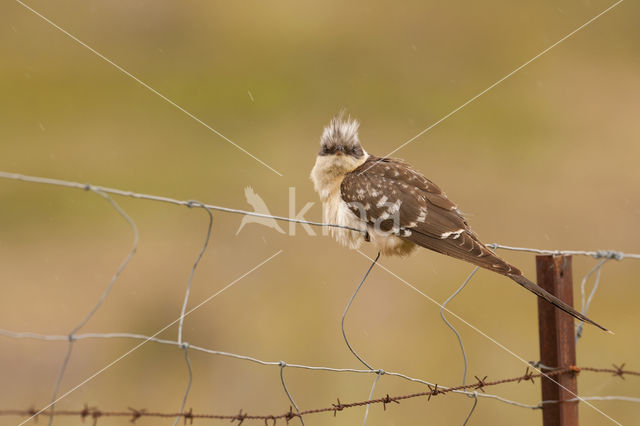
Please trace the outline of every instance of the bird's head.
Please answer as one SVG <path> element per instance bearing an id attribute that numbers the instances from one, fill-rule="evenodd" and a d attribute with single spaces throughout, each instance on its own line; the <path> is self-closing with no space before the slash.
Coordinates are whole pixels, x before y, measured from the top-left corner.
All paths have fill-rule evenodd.
<path id="1" fill-rule="evenodd" d="M 332 118 L 330 122 L 324 129 L 321 139 L 321 148 L 318 154 L 318 159 L 327 164 L 331 164 L 332 167 L 343 169 L 348 172 L 356 168 L 363 163 L 367 155 L 360 143 L 358 135 L 358 131 L 359 125 L 358 121 L 349 117 L 345 118 L 343 112 Z"/>

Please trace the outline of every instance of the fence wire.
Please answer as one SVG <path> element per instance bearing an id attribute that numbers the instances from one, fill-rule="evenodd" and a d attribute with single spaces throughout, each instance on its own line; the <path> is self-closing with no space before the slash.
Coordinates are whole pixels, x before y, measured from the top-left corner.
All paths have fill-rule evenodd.
<path id="1" fill-rule="evenodd" d="M 366 369 L 342 368 L 304 365 L 279 361 L 265 361 L 255 357 L 196 346 L 184 341 L 183 328 L 185 317 L 222 292 L 281 253 L 276 253 L 187 312 L 192 281 L 198 265 L 209 244 L 213 228 L 213 211 L 254 216 L 314 226 L 343 228 L 358 232 L 364 231 L 340 225 L 265 214 L 203 203 L 192 200 L 187 201 L 82 183 L 10 173 L 0 171 L 0 178 L 18 181 L 44 184 L 91 191 L 105 198 L 121 217 L 125 218 L 133 233 L 132 248 L 115 272 L 98 301 L 85 317 L 66 335 L 41 334 L 0 329 L 0 335 L 11 338 L 50 341 L 68 341 L 68 346 L 52 394 L 51 403 L 38 410 L 0 409 L 0 416 L 29 416 L 21 424 L 44 415 L 48 416 L 50 426 L 56 416 L 76 416 L 93 419 L 94 423 L 100 418 L 108 416 L 127 417 L 134 421 L 142 417 L 161 417 L 174 418 L 174 426 L 181 420 L 206 419 L 225 419 L 241 423 L 248 420 L 272 421 L 274 425 L 278 419 L 290 420 L 297 418 L 304 426 L 303 415 L 331 412 L 335 414 L 347 408 L 365 406 L 363 424 L 365 426 L 371 404 L 382 404 L 385 409 L 388 404 L 423 396 L 429 398 L 448 393 L 463 394 L 474 400 L 463 424 L 467 424 L 477 405 L 479 398 L 491 399 L 522 408 L 535 409 L 559 401 L 542 401 L 536 404 L 527 404 L 484 392 L 484 388 L 506 383 L 521 383 L 539 377 L 551 378 L 569 371 L 575 374 L 581 371 L 609 373 L 622 378 L 626 375 L 640 376 L 639 372 L 624 369 L 624 364 L 612 368 L 572 367 L 568 369 L 554 369 L 532 362 L 530 367 L 537 371 L 527 369 L 522 376 L 494 381 L 476 376 L 474 383 L 467 384 L 467 358 L 461 334 L 445 317 L 445 311 L 470 325 L 445 307 L 470 281 L 477 269 L 473 270 L 460 287 L 441 305 L 381 265 L 381 267 L 441 307 L 441 318 L 456 336 L 462 354 L 463 368 L 461 385 L 448 387 L 400 373 L 372 367 L 354 350 L 348 340 L 345 328 L 345 318 L 356 296 L 379 258 L 370 259 L 372 263 L 350 299 L 342 317 L 341 327 L 346 346 Z M 208 215 L 208 224 L 203 245 L 193 264 L 186 287 L 180 317 L 151 336 L 132 333 L 79 333 L 105 301 L 118 278 L 135 253 L 139 242 L 139 234 L 135 223 L 109 195 L 114 195 L 203 209 Z M 186 388 L 177 413 L 164 413 L 133 409 L 121 412 L 101 410 L 87 406 L 80 410 L 55 410 L 55 404 L 79 387 L 147 342 L 176 346 L 183 351 L 188 374 Z M 292 406 L 287 413 L 275 415 L 250 415 L 241 410 L 236 415 L 206 414 L 195 414 L 192 409 L 185 411 L 193 379 L 189 350 L 251 362 L 265 366 L 278 366 L 282 387 Z M 285 382 L 284 367 L 296 369 L 337 373 L 364 374 L 375 375 L 367 400 L 343 404 L 337 398 L 337 404 L 318 409 L 300 409 Z M 71 359 L 73 344 L 78 341 L 93 339 L 134 339 L 141 343 L 63 395 L 59 396 L 60 385 Z M 487 245 L 494 249 L 528 252 L 539 254 L 590 256 L 599 261 L 583 278 L 580 287 L 583 314 L 587 313 L 599 285 L 602 266 L 610 260 L 640 259 L 640 255 L 611 250 L 586 251 L 572 250 L 544 250 L 522 247 L 514 247 L 495 243 Z M 382 376 L 394 377 L 424 385 L 426 391 L 392 397 L 373 398 L 375 389 Z M 575 395 L 570 401 L 614 400 L 640 402 L 640 398 L 612 395 L 583 397 Z M 157 338 L 160 333 L 178 322 L 178 335 L 176 340 Z M 594 273 L 595 281 L 587 297 L 586 283 Z M 523 360 L 494 339 L 488 338 L 517 358 Z M 583 334 L 583 322 L 577 326 L 577 339 Z M 619 423 L 593 406 L 593 408 L 615 423 Z"/>
<path id="2" fill-rule="evenodd" d="M 267 426 L 270 420 L 274 425 L 281 419 L 287 422 L 297 417 L 302 423 L 302 417 L 310 414 L 330 413 L 334 415 L 346 409 L 374 405 L 382 405 L 383 409 L 406 400 L 424 397 L 429 402 L 431 398 L 465 390 L 473 391 L 475 397 L 488 395 L 480 392 L 484 392 L 484 388 L 510 383 L 523 383 L 530 382 L 535 384 L 535 379 L 545 376 L 557 376 L 568 373 L 577 374 L 584 372 L 601 373 L 610 373 L 621 378 L 625 376 L 640 376 L 640 371 L 625 370 L 620 368 L 600 368 L 571 366 L 571 367 L 543 373 L 535 373 L 526 369 L 523 375 L 490 381 L 486 377 L 482 379 L 476 378 L 476 382 L 470 384 L 447 388 L 436 385 L 428 387 L 427 391 L 391 396 L 387 394 L 383 397 L 374 399 L 370 395 L 368 400 L 342 403 L 338 397 L 336 402 L 324 407 L 300 411 L 297 406 L 293 406 L 287 411 L 276 414 L 250 414 L 242 409 L 236 414 L 193 413 L 193 408 L 186 412 L 181 411 L 177 413 L 161 412 L 152 412 L 145 409 L 137 409 L 129 407 L 127 411 L 105 411 L 86 405 L 81 409 L 75 410 L 58 410 L 56 416 L 74 416 L 84 418 L 92 418 L 95 425 L 100 417 L 128 417 L 132 423 L 143 417 L 168 418 L 175 417 L 191 422 L 195 419 L 224 420 L 236 421 L 240 424 L 247 420 L 262 420 Z M 35 409 L 8 409 L 0 411 L 0 416 L 16 416 L 51 415 L 51 412 L 36 413 Z M 640 402 L 640 398 L 621 396 L 594 396 L 590 397 L 581 397 L 580 400 L 616 400 L 632 402 Z M 544 405 L 579 401 L 575 398 L 562 401 L 542 401 L 535 405 L 525 406 L 531 409 L 541 409 Z M 284 370 L 285 364 L 280 362 L 280 371 Z M 377 374 L 376 381 L 381 376 Z"/>

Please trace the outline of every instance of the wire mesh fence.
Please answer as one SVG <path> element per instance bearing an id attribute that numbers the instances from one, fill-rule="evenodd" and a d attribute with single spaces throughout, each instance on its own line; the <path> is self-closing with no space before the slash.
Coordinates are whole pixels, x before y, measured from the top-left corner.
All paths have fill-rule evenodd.
<path id="1" fill-rule="evenodd" d="M 344 227 L 337 225 L 242 210 L 190 200 L 182 200 L 75 182 L 0 172 L 0 178 L 82 190 L 103 197 L 126 224 L 132 235 L 130 247 L 98 298 L 73 309 L 78 315 L 66 333 L 51 334 L 0 329 L 0 335 L 5 337 L 9 345 L 17 341 L 63 342 L 66 350 L 58 364 L 48 403 L 27 409 L 0 409 L 0 417 L 19 416 L 24 423 L 46 416 L 50 425 L 59 417 L 72 416 L 95 422 L 108 417 L 119 417 L 133 422 L 149 417 L 173 419 L 173 424 L 192 422 L 196 419 L 217 419 L 240 423 L 256 420 L 269 424 L 281 421 L 304 421 L 309 415 L 323 413 L 336 415 L 346 409 L 365 406 L 362 423 L 367 423 L 370 406 L 396 406 L 402 401 L 423 398 L 429 400 L 447 395 L 464 395 L 472 400 L 471 409 L 464 405 L 464 425 L 472 420 L 480 399 L 489 399 L 523 409 L 537 409 L 559 401 L 522 402 L 485 392 L 485 389 L 508 383 L 527 383 L 538 377 L 546 377 L 551 380 L 560 374 L 609 373 L 617 380 L 638 374 L 621 364 L 612 368 L 572 367 L 560 369 L 527 360 L 513 349 L 455 313 L 447 307 L 472 282 L 477 269 L 473 270 L 456 291 L 440 303 L 437 298 L 418 288 L 386 266 L 364 253 L 359 253 L 371 263 L 366 273 L 349 299 L 341 318 L 341 330 L 346 348 L 364 368 L 340 368 L 291 362 L 216 350 L 204 345 L 194 345 L 185 339 L 185 318 L 248 276 L 259 274 L 262 267 L 280 255 L 282 250 L 275 251 L 193 307 L 190 303 L 194 278 L 211 242 L 214 224 L 213 211 L 327 228 Z M 87 324 L 94 322 L 98 312 L 104 312 L 105 301 L 113 300 L 113 291 L 139 250 L 142 235 L 136 223 L 116 201 L 116 196 L 150 201 L 202 210 L 208 221 L 197 256 L 193 259 L 184 294 L 180 297 L 179 316 L 152 333 L 114 332 L 86 332 Z M 372 360 L 372 356 L 350 341 L 345 321 L 370 273 L 375 268 L 383 270 L 438 307 L 443 324 L 456 338 L 462 361 L 462 378 L 454 385 L 446 386 L 416 376 L 386 370 Z M 70 395 L 148 343 L 165 347 L 179 354 L 187 377 L 184 391 L 180 389 L 179 411 L 174 412 L 131 408 L 121 411 L 99 409 L 90 404 L 76 410 L 66 407 L 78 405 L 70 401 Z M 196 412 L 187 408 L 193 392 L 194 372 L 191 359 L 196 354 L 224 358 L 275 370 L 279 373 L 279 385 L 290 404 L 290 408 L 271 415 L 256 415 L 257 410 L 239 400 L 234 414 L 207 414 L 210 410 L 202 408 Z M 336 389 L 337 401 L 316 410 L 300 402 L 300 394 L 288 384 L 286 373 L 292 369 L 371 378 L 368 398 L 347 403 L 342 389 Z M 455 326 L 456 321 L 463 323 L 524 365 L 525 374 L 495 381 L 483 375 L 469 376 L 468 354 L 462 334 Z M 606 250 L 593 251 L 546 250 L 491 244 L 492 249 L 541 254 L 584 256 L 594 258 L 596 263 L 583 277 L 580 287 L 580 310 L 586 315 L 600 286 L 603 267 L 615 260 L 640 259 L 640 254 Z M 279 176 L 282 174 L 192 113 L 141 79 L 30 6 L 18 0 L 18 4 L 125 76 Z M 134 341 L 135 345 L 68 389 L 63 390 L 64 379 L 69 377 L 70 366 L 79 363 L 74 357 L 81 341 L 93 345 L 99 342 Z M 417 139 L 550 51 L 621 4 L 623 0 L 619 0 L 568 33 L 499 79 L 397 147 L 391 154 Z M 422 391 L 375 398 L 376 386 L 386 381 L 382 377 L 394 377 L 404 382 L 422 387 Z M 611 400 L 639 402 L 637 397 L 620 395 L 588 396 L 576 395 L 570 401 L 577 401 L 602 415 L 604 419 L 617 423 L 615 413 L 591 405 L 591 401 Z M 576 340 L 584 336 L 584 323 L 579 323 L 576 332 Z M 163 335 L 173 327 L 177 329 L 176 338 L 167 338 Z M 139 407 L 138 401 L 131 401 L 132 407 Z M 510 375 L 502 372 L 490 377 Z M 99 407 L 105 407 L 104 401 L 98 401 Z M 249 98 L 254 102 L 252 92 L 248 91 Z"/>
<path id="2" fill-rule="evenodd" d="M 131 246 L 98 300 L 84 317 L 66 334 L 48 334 L 0 329 L 0 335 L 12 339 L 32 339 L 50 342 L 67 342 L 67 351 L 60 365 L 49 403 L 40 408 L 0 407 L 0 416 L 19 416 L 23 424 L 46 415 L 51 425 L 56 417 L 69 416 L 92 419 L 95 424 L 102 417 L 122 417 L 134 421 L 144 417 L 173 418 L 175 423 L 197 419 L 226 420 L 241 423 L 252 419 L 275 424 L 278 420 L 303 422 L 308 415 L 326 413 L 334 415 L 347 408 L 366 407 L 362 424 L 366 424 L 370 406 L 381 405 L 385 410 L 390 403 L 395 406 L 404 400 L 423 397 L 428 401 L 437 395 L 460 394 L 473 398 L 474 402 L 465 419 L 464 425 L 471 419 L 479 399 L 490 399 L 525 409 L 537 409 L 560 401 L 542 401 L 534 404 L 522 403 L 484 390 L 501 384 L 533 382 L 535 378 L 544 377 L 553 380 L 557 375 L 569 373 L 608 373 L 622 379 L 626 376 L 639 376 L 639 372 L 625 368 L 625 364 L 615 365 L 611 368 L 581 367 L 558 368 L 526 360 L 446 307 L 472 279 L 477 269 L 473 270 L 458 289 L 441 304 L 375 260 L 360 252 L 372 262 L 348 302 L 341 321 L 344 343 L 354 356 L 365 368 L 359 369 L 297 364 L 282 360 L 270 361 L 247 355 L 216 350 L 191 344 L 185 341 L 183 332 L 185 318 L 250 274 L 255 272 L 282 252 L 277 251 L 195 306 L 189 309 L 191 286 L 199 264 L 209 245 L 214 225 L 212 211 L 220 211 L 233 214 L 250 215 L 323 227 L 340 226 L 331 224 L 263 214 L 202 203 L 198 201 L 186 201 L 87 184 L 1 172 L 0 178 L 12 180 L 73 188 L 98 194 L 120 215 L 132 232 Z M 199 253 L 193 261 L 179 316 L 151 335 L 131 333 L 92 333 L 81 331 L 107 299 L 119 277 L 136 253 L 140 240 L 136 224 L 111 196 L 113 195 L 203 209 L 207 216 L 208 224 Z M 345 326 L 345 319 L 353 302 L 374 266 L 380 267 L 429 300 L 439 306 L 443 324 L 455 334 L 459 345 L 464 367 L 460 384 L 451 386 L 379 368 L 365 359 L 349 341 Z M 66 397 L 147 343 L 172 346 L 182 352 L 188 375 L 187 384 L 177 412 L 165 412 L 135 408 L 122 411 L 105 410 L 86 405 L 81 409 L 57 409 L 56 405 L 63 402 Z M 187 409 L 193 378 L 190 355 L 194 352 L 240 360 L 259 365 L 278 369 L 282 388 L 291 405 L 288 411 L 277 414 L 259 414 L 239 401 L 236 413 L 207 413 L 203 410 Z M 373 381 L 368 398 L 360 401 L 342 402 L 338 396 L 336 402 L 321 408 L 300 407 L 296 402 L 295 395 L 288 389 L 285 372 L 288 368 L 345 374 L 370 375 Z M 525 374 L 493 380 L 485 376 L 476 376 L 470 381 L 467 376 L 467 356 L 461 334 L 447 318 L 447 314 L 455 317 L 521 361 L 526 368 Z M 59 387 L 68 369 L 74 347 L 78 341 L 108 341 L 122 339 L 132 340 L 138 342 L 134 347 L 63 393 Z M 539 254 L 559 254 L 591 257 L 597 260 L 596 264 L 582 279 L 580 287 L 581 313 L 586 314 L 599 286 L 603 266 L 612 260 L 640 259 L 640 254 L 611 251 L 542 250 L 530 248 L 491 244 L 494 250 L 524 251 Z M 397 378 L 424 386 L 424 391 L 373 398 L 377 383 L 384 376 Z M 640 402 L 640 398 L 628 395 L 575 396 L 570 400 L 576 400 L 599 412 L 603 417 L 614 423 L 618 423 L 613 416 L 592 405 L 590 401 L 611 400 Z M 160 334 L 177 324 L 177 339 L 159 338 Z M 576 339 L 582 336 L 583 324 L 578 324 Z M 587 288 L 591 277 L 595 277 L 591 288 Z"/>

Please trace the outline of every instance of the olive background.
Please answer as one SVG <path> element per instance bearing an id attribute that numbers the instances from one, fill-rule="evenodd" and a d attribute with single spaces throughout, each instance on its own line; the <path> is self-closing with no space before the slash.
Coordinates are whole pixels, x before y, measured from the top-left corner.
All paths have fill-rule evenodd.
<path id="1" fill-rule="evenodd" d="M 605 1 L 475 2 L 364 1 L 346 2 L 96 1 L 29 1 L 28 5 L 282 174 L 274 173 L 18 3 L 0 4 L 0 170 L 86 183 L 249 210 L 244 191 L 251 186 L 274 214 L 287 216 L 313 201 L 305 219 L 321 221 L 321 208 L 309 178 L 323 127 L 342 107 L 361 122 L 360 139 L 368 152 L 383 156 L 457 108 L 614 3 Z M 470 224 L 483 240 L 526 248 L 639 251 L 640 65 L 639 6 L 625 1 L 393 154 L 407 160 L 444 189 L 468 216 Z M 252 223 L 237 232 L 242 216 L 214 211 L 212 240 L 194 275 L 189 307 L 193 307 L 277 252 L 282 253 L 185 318 L 184 339 L 191 344 L 272 361 L 343 368 L 363 368 L 346 347 L 340 329 L 341 314 L 370 261 L 357 252 L 342 247 L 316 227 L 312 236 L 302 227 L 279 222 L 285 233 Z M 0 329 L 64 335 L 80 322 L 94 306 L 132 245 L 132 229 L 105 199 L 92 192 L 0 179 Z M 209 218 L 203 210 L 113 196 L 140 229 L 140 247 L 99 310 L 80 332 L 129 332 L 151 335 L 178 317 L 192 266 L 204 242 Z M 351 344 L 372 366 L 445 385 L 461 384 L 463 364 L 456 337 L 444 324 L 435 305 L 383 269 L 375 267 L 344 321 Z M 156 411 L 178 411 L 189 377 L 182 349 L 149 342 L 59 401 L 57 408 L 80 409 L 86 403 L 104 410 L 125 410 L 128 406 Z M 287 412 L 290 403 L 281 386 L 279 368 L 190 350 L 194 379 L 187 403 L 195 412 L 273 414 Z M 613 363 L 640 371 L 640 348 L 637 337 L 640 260 L 607 261 L 588 316 L 615 331 L 615 337 L 588 326 L 578 345 L 578 364 L 606 368 Z M 524 360 L 538 360 L 537 299 L 506 278 L 482 270 L 448 307 Z M 68 343 L 0 337 L 0 409 L 42 407 L 49 401 Z M 288 389 L 302 410 L 367 399 L 374 375 L 283 369 Z M 382 259 L 381 264 L 440 303 L 445 300 L 473 269 L 470 265 L 423 249 L 404 259 Z M 462 395 L 449 395 L 371 408 L 367 425 L 462 424 L 474 401 Z M 469 362 L 468 377 L 504 378 L 523 374 L 526 364 L 454 318 L 450 319 L 463 338 Z M 76 341 L 60 391 L 64 393 L 139 343 L 121 338 Z M 469 425 L 541 425 L 541 413 L 482 397 Z M 578 388 L 582 396 L 617 395 L 640 397 L 637 379 L 582 373 Z M 487 387 L 486 392 L 532 405 L 540 400 L 539 382 Z M 638 424 L 640 406 L 626 401 L 596 401 L 592 404 L 622 424 Z M 306 425 L 360 425 L 365 409 L 355 408 L 338 413 L 306 416 Z M 421 392 L 424 386 L 384 375 L 376 385 L 375 397 Z M 536 261 L 532 253 L 499 252 L 533 279 Z M 597 262 L 594 258 L 574 257 L 575 303 L 580 302 L 579 282 Z M 581 425 L 607 424 L 608 420 L 584 403 L 580 407 Z M 81 425 L 81 418 L 57 418 L 55 424 Z M 122 424 L 128 420 L 101 418 L 100 426 Z M 170 424 L 171 420 L 141 419 L 136 424 Z M 177 325 L 158 336 L 177 340 Z M 0 417 L 0 424 L 17 424 L 19 417 Z M 363 253 L 374 257 L 374 248 L 364 245 Z"/>

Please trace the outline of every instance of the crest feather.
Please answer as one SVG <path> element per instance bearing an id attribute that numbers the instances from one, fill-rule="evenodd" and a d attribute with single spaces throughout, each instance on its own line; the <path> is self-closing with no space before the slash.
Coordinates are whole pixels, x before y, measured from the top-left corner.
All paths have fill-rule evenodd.
<path id="1" fill-rule="evenodd" d="M 360 143 L 358 135 L 359 123 L 356 119 L 352 119 L 349 115 L 344 119 L 344 111 L 341 111 L 340 113 L 333 117 L 328 125 L 324 129 L 321 139 L 321 145 L 329 147 L 337 145 L 341 145 L 347 147 L 352 147 L 359 146 Z"/>

